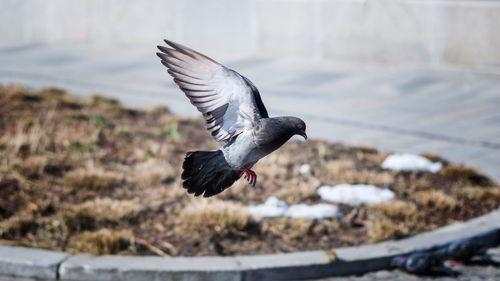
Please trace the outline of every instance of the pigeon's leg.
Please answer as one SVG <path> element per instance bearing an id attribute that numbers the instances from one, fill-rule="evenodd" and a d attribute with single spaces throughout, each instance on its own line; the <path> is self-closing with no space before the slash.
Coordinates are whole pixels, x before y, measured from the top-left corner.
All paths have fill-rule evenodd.
<path id="1" fill-rule="evenodd" d="M 247 169 L 239 169 L 240 173 L 243 175 L 244 179 L 249 181 L 249 177 L 248 174 Z"/>
<path id="2" fill-rule="evenodd" d="M 245 171 L 246 178 L 252 186 L 255 186 L 256 182 L 256 177 L 257 179 L 256 173 L 249 169 L 244 169 Z"/>
<path id="3" fill-rule="evenodd" d="M 253 187 L 255 187 L 257 179 L 257 177 L 256 173 L 250 170 L 251 173 L 253 178 L 253 184 L 252 182 Z"/>
<path id="4" fill-rule="evenodd" d="M 239 170 L 240 172 L 240 173 L 244 174 L 244 178 L 253 186 L 255 186 L 257 178 L 257 176 L 255 172 L 249 169 L 245 168 Z"/>

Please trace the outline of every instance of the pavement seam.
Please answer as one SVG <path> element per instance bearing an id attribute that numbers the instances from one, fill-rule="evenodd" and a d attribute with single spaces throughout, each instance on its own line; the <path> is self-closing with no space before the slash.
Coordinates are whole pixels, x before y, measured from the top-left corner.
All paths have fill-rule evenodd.
<path id="1" fill-rule="evenodd" d="M 61 273 L 60 275 L 60 270 L 63 264 L 64 263 L 74 255 L 72 255 L 71 254 L 67 256 L 58 262 L 56 266 L 56 272 L 55 270 L 56 278 L 54 279 L 58 280 L 62 280 L 60 278 Z"/>

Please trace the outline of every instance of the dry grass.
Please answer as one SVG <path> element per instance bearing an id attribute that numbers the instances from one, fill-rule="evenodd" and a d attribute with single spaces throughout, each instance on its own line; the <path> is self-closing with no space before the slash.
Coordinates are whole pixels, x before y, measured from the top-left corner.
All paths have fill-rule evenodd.
<path id="1" fill-rule="evenodd" d="M 214 199 L 192 198 L 181 186 L 180 174 L 185 151 L 217 148 L 205 130 L 202 118 L 188 119 L 172 115 L 166 107 L 145 111 L 122 107 L 117 100 L 96 96 L 81 101 L 58 89 L 28 90 L 20 86 L 0 86 L 0 207 L 0 239 L 12 244 L 75 252 L 106 253 L 121 253 L 139 255 L 219 255 L 252 254 L 335 248 L 410 235 L 458 220 L 466 220 L 497 208 L 500 203 L 500 193 L 490 180 L 470 168 L 450 164 L 436 155 L 426 155 L 429 159 L 438 160 L 446 166 L 439 174 L 382 171 L 380 164 L 388 154 L 369 147 L 344 145 L 312 140 L 305 142 L 290 142 L 258 163 L 254 168 L 258 175 L 257 186 L 251 187 L 242 179 Z M 302 203 L 313 204 L 322 202 L 315 190 L 320 186 L 342 183 L 373 184 L 390 188 L 397 194 L 397 200 L 390 203 L 358 208 L 341 205 L 343 213 L 352 214 L 352 220 L 313 220 L 285 218 L 252 220 L 242 206 L 262 203 L 270 196 L 276 196 L 290 204 Z M 300 173 L 300 166 L 306 164 L 311 168 L 307 173 Z"/>
<path id="2" fill-rule="evenodd" d="M 393 180 L 393 176 L 390 172 L 384 171 L 377 171 L 361 169 L 357 168 L 354 161 L 346 159 L 342 159 L 340 160 L 328 161 L 324 164 L 331 179 L 331 182 L 345 183 L 352 184 L 371 184 L 376 185 L 383 186 L 391 184 Z"/>
<path id="3" fill-rule="evenodd" d="M 20 173 L 23 176 L 27 178 L 32 179 L 40 177 L 44 172 L 48 162 L 48 158 L 44 156 L 35 156 L 27 158 L 23 161 L 17 161 L 12 165 L 13 169 Z"/>
<path id="4" fill-rule="evenodd" d="M 314 224 L 314 220 L 304 219 L 278 218 L 274 218 L 263 224 L 262 229 L 265 232 L 277 237 L 282 237 L 288 240 L 299 240 L 306 236 L 308 232 Z"/>
<path id="5" fill-rule="evenodd" d="M 428 208 L 442 210 L 449 210 L 453 209 L 458 206 L 458 201 L 454 198 L 439 190 L 431 190 L 429 191 L 424 191 L 416 192 L 412 195 L 415 200 L 420 207 L 424 208 Z"/>
<path id="6" fill-rule="evenodd" d="M 95 94 L 90 97 L 90 104 L 94 106 L 120 106 L 120 102 L 116 99 L 105 97 L 101 95 L 97 95 Z"/>
<path id="7" fill-rule="evenodd" d="M 81 232 L 79 231 L 93 230 L 97 229 L 100 219 L 101 219 L 100 214 L 91 209 L 87 208 L 79 208 L 75 207 L 73 208 L 69 208 L 64 212 L 62 213 L 64 224 L 68 226 L 68 229 L 74 233 Z"/>
<path id="8" fill-rule="evenodd" d="M 96 198 L 98 199 L 90 200 L 74 207 L 78 210 L 88 210 L 95 213 L 98 217 L 116 221 L 127 215 L 129 215 L 132 213 L 138 212 L 142 207 L 137 200 L 119 200 L 108 198 Z"/>
<path id="9" fill-rule="evenodd" d="M 68 228 L 73 231 L 76 232 L 84 230 L 94 230 L 103 226 L 108 226 L 117 225 L 123 217 L 139 212 L 143 207 L 135 200 L 116 200 L 108 198 L 98 198 L 93 200 L 87 201 L 81 204 L 71 206 L 64 211 L 63 212 L 64 221 Z"/>
<path id="10" fill-rule="evenodd" d="M 433 153 L 423 153 L 420 155 L 428 159 L 433 162 L 439 162 L 447 165 L 448 163 L 448 161 L 441 156 L 437 154 Z"/>
<path id="11" fill-rule="evenodd" d="M 367 228 L 367 235 L 370 242 L 377 242 L 390 239 L 397 239 L 406 237 L 410 232 L 406 226 L 398 223 L 386 218 L 377 218 L 379 219 L 369 221 Z"/>
<path id="12" fill-rule="evenodd" d="M 392 183 L 394 177 L 388 172 L 378 172 L 365 170 L 357 171 L 355 170 L 350 172 L 339 175 L 338 182 L 342 182 L 352 184 L 370 184 L 380 186 L 386 186 Z"/>
<path id="13" fill-rule="evenodd" d="M 109 189 L 121 186 L 124 182 L 123 176 L 115 172 L 100 170 L 102 169 L 96 169 L 88 170 L 81 169 L 73 171 L 66 174 L 64 178 L 64 183 L 69 187 L 73 189 L 81 189 L 96 190 Z"/>
<path id="14" fill-rule="evenodd" d="M 133 242 L 133 235 L 131 231 L 127 230 L 120 230 L 102 229 L 94 232 L 84 232 L 72 238 L 68 246 L 68 251 L 75 253 L 83 252 L 96 255 L 117 254 L 125 254 Z"/>
<path id="15" fill-rule="evenodd" d="M 376 242 L 391 239 L 399 239 L 410 235 L 418 231 L 421 231 L 419 221 L 421 214 L 414 203 L 400 200 L 398 200 L 391 202 L 377 204 L 367 207 L 367 211 L 369 214 L 368 218 L 365 222 L 367 230 L 367 234 L 371 242 Z"/>
<path id="16" fill-rule="evenodd" d="M 317 200 L 318 195 L 316 193 L 317 188 L 320 184 L 319 180 L 315 179 L 304 180 L 297 177 L 294 181 L 293 179 L 290 184 L 279 189 L 274 195 L 288 203 L 303 202 L 308 202 L 312 200 Z"/>
<path id="17" fill-rule="evenodd" d="M 169 163 L 165 161 L 159 161 L 156 159 L 150 159 L 146 161 L 138 164 L 136 164 L 134 172 L 136 176 L 138 181 L 146 184 L 152 186 L 161 184 L 163 182 L 173 182 L 177 179 L 175 171 Z"/>
<path id="18" fill-rule="evenodd" d="M 417 207 L 414 203 L 406 201 L 397 200 L 391 202 L 385 203 L 381 203 L 370 206 L 368 208 L 370 212 L 378 212 L 389 218 L 396 220 L 406 221 L 408 220 L 413 221 L 417 216 L 418 212 Z"/>
<path id="19" fill-rule="evenodd" d="M 55 128 L 50 124 L 53 113 L 49 113 L 45 120 L 36 119 L 34 120 L 28 119 L 23 122 L 18 123 L 14 134 L 12 135 L 7 134 L 3 136 L 1 141 L 6 144 L 7 149 L 11 150 L 16 154 L 26 155 L 39 153 L 46 150 L 51 143 L 49 135 Z"/>
<path id="20" fill-rule="evenodd" d="M 215 200 L 194 200 L 181 211 L 179 218 L 179 230 L 186 235 L 206 235 L 211 233 L 214 235 L 225 235 L 229 233 L 237 233 L 242 231 L 250 222 L 250 217 L 242 205 L 234 203 L 213 199 Z"/>
<path id="21" fill-rule="evenodd" d="M 500 201 L 500 188 L 498 187 L 487 188 L 479 186 L 468 186 L 464 187 L 459 190 L 459 194 L 465 196 L 466 198 L 476 200 L 483 201 L 487 200 Z"/>
<path id="22" fill-rule="evenodd" d="M 16 216 L 11 216 L 10 218 L 0 221 L 0 234 L 5 237 L 5 236 L 10 237 L 16 236 L 15 233 L 18 232 L 23 232 L 23 225 L 28 224 L 26 223 L 32 222 L 34 217 L 33 212 L 34 207 L 32 205 L 22 210 L 18 211 Z"/>
<path id="23" fill-rule="evenodd" d="M 16 239 L 22 237 L 31 238 L 30 236 L 36 233 L 45 222 L 39 218 L 45 213 L 50 212 L 51 206 L 45 202 L 27 202 L 23 207 L 19 208 L 15 215 L 11 216 L 8 218 L 0 221 L 0 237 L 3 237 L 5 239 Z"/>
<path id="24" fill-rule="evenodd" d="M 3 219 L 7 219 L 14 215 L 23 208 L 29 198 L 20 192 L 20 185 L 18 180 L 11 177 L 7 177 L 0 175 L 0 224 Z"/>
<path id="25" fill-rule="evenodd" d="M 455 182 L 455 184 L 460 185 L 469 185 L 488 186 L 492 186 L 495 184 L 492 180 L 476 171 L 476 170 L 472 168 L 459 165 L 447 165 L 442 169 L 441 174 L 448 179 Z"/>

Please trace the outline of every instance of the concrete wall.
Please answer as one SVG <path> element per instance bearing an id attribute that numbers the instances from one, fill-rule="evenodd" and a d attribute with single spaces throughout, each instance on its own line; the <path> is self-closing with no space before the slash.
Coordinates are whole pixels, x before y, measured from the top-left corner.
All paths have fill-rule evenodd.
<path id="1" fill-rule="evenodd" d="M 0 45 L 78 43 L 96 46 L 113 45 L 153 46 L 166 37 L 203 50 L 212 54 L 233 53 L 240 55 L 272 55 L 323 58 L 351 62 L 416 63 L 445 63 L 487 65 L 500 63 L 500 1 L 494 0 L 150 0 L 146 1 L 128 0 L 0 0 Z"/>

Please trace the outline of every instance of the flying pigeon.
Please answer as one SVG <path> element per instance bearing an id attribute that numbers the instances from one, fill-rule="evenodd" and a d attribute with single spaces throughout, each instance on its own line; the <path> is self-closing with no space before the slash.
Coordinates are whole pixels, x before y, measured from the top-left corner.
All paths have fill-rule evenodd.
<path id="1" fill-rule="evenodd" d="M 307 139 L 305 122 L 298 118 L 289 116 L 279 117 L 270 117 L 263 103 L 258 90 L 247 78 L 204 55 L 187 47 L 168 40 L 164 40 L 168 46 L 158 46 L 158 56 L 175 82 L 204 117 L 206 128 L 216 142 L 224 142 L 223 146 L 216 150 L 207 150 L 188 152 L 185 157 L 181 178 L 185 189 L 196 196 L 202 195 L 208 197 L 221 193 L 242 176 L 254 187 L 258 177 L 251 169 L 257 161 L 279 148 L 294 135 L 299 135 Z"/>

